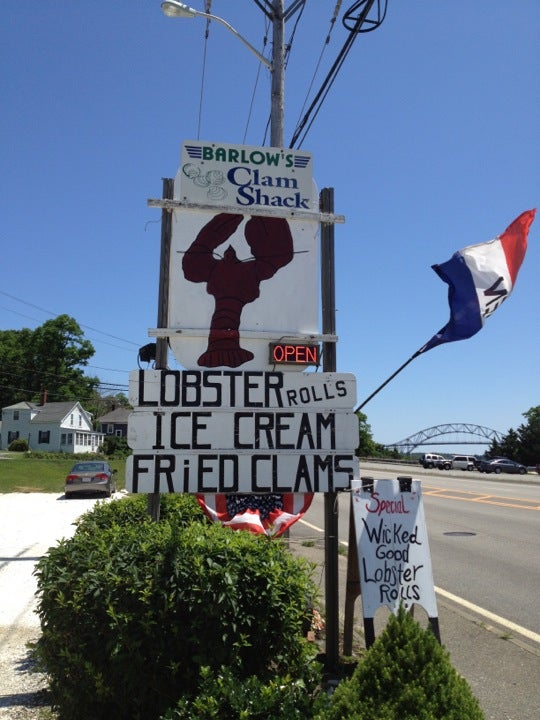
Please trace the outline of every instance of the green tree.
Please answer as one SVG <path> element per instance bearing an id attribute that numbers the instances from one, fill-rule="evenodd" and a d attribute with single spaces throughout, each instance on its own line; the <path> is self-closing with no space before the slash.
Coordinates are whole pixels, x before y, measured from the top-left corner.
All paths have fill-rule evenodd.
<path id="1" fill-rule="evenodd" d="M 367 420 L 367 416 L 359 410 L 356 413 L 358 419 L 359 435 L 359 443 L 356 452 L 357 456 L 370 457 L 376 455 L 376 445 L 373 439 L 371 427 Z"/>
<path id="2" fill-rule="evenodd" d="M 522 463 L 529 465 L 534 465 L 540 462 L 540 406 L 532 407 L 522 415 L 527 419 L 527 422 L 518 427 L 517 432 L 520 444 L 520 459 Z"/>
<path id="3" fill-rule="evenodd" d="M 364 660 L 358 664 L 351 678 L 341 682 L 332 696 L 330 709 L 316 716 L 316 720 L 414 720 L 484 720 L 484 715 L 466 680 L 452 667 L 448 653 L 437 641 L 431 631 L 424 629 L 401 607 L 397 616 L 391 615 L 384 631 L 368 651 Z"/>
<path id="4" fill-rule="evenodd" d="M 123 408 L 132 409 L 128 399 L 124 393 L 117 393 L 113 395 L 102 395 L 96 390 L 94 390 L 85 406 L 91 413 L 95 421 L 102 416 L 118 408 Z"/>
<path id="5" fill-rule="evenodd" d="M 99 378 L 85 376 L 83 369 L 95 352 L 91 342 L 85 339 L 82 330 L 74 319 L 64 314 L 46 322 L 34 330 L 27 329 L 0 331 L 0 408 L 22 401 L 38 401 L 42 392 L 46 389 L 48 401 L 57 401 L 77 399 L 84 400 L 91 396 L 93 390 L 99 382 Z"/>
<path id="6" fill-rule="evenodd" d="M 511 427 L 501 441 L 494 440 L 491 445 L 487 454 L 489 457 L 499 456 L 503 456 L 522 463 L 526 465 L 536 465 L 540 460 L 540 406 L 532 407 L 522 415 L 528 421 L 522 424 L 515 430 Z"/>

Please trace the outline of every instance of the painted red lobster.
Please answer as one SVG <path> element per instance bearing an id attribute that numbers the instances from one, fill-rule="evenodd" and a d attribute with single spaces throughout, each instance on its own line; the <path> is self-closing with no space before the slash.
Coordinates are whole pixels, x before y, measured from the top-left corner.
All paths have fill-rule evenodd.
<path id="1" fill-rule="evenodd" d="M 185 278 L 193 282 L 207 282 L 207 293 L 215 298 L 215 308 L 211 321 L 207 349 L 198 359 L 198 365 L 204 367 L 238 367 L 254 357 L 252 352 L 240 347 L 239 340 L 239 327 L 243 307 L 259 298 L 261 282 L 270 278 L 281 268 L 290 263 L 293 257 L 293 241 L 288 222 L 283 218 L 253 217 L 246 223 L 244 234 L 254 257 L 244 261 L 239 260 L 233 247 L 229 245 L 221 258 L 214 257 L 214 251 L 234 234 L 244 217 L 240 214 L 222 213 L 215 216 L 202 228 L 184 256 L 182 266 Z"/>

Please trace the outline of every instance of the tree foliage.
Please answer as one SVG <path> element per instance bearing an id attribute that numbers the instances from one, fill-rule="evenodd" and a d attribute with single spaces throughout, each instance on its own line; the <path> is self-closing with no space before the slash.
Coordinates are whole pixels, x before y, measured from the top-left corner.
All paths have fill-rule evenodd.
<path id="1" fill-rule="evenodd" d="M 116 409 L 121 408 L 131 409 L 131 406 L 127 397 L 124 393 L 119 392 L 113 395 L 102 395 L 96 390 L 94 390 L 89 397 L 85 404 L 85 406 L 96 420 L 101 417 Z"/>
<path id="2" fill-rule="evenodd" d="M 358 419 L 359 437 L 359 443 L 356 451 L 356 455 L 362 457 L 390 457 L 398 459 L 400 456 L 399 452 L 387 448 L 373 439 L 371 426 L 367 421 L 367 416 L 359 410 L 356 413 Z"/>
<path id="3" fill-rule="evenodd" d="M 371 427 L 367 420 L 367 416 L 359 410 L 356 413 L 358 419 L 359 437 L 359 442 L 357 450 L 357 455 L 367 457 L 373 456 L 375 453 L 375 449 L 376 445 L 373 439 Z"/>
<path id="4" fill-rule="evenodd" d="M 333 696 L 330 710 L 318 715 L 316 720 L 409 720 L 484 720 L 484 715 L 466 680 L 452 667 L 448 653 L 437 641 L 431 631 L 422 629 L 410 614 L 400 608 L 397 616 L 391 615 L 384 631 L 369 650 L 365 658 L 356 668 L 351 678 L 340 683 Z"/>
<path id="5" fill-rule="evenodd" d="M 526 465 L 535 465 L 540 462 L 540 406 L 536 406 L 523 413 L 523 417 L 526 418 L 526 422 L 521 424 L 515 431 L 512 427 L 507 433 L 500 442 L 494 440 L 491 445 L 487 454 L 490 457 L 503 456 Z"/>
<path id="6" fill-rule="evenodd" d="M 72 317 L 62 314 L 33 330 L 28 329 L 0 331 L 0 408 L 24 401 L 38 402 L 42 392 L 46 389 L 48 402 L 79 399 L 83 400 L 91 396 L 93 390 L 99 382 L 99 378 L 85 376 L 83 370 L 95 351 L 90 341 L 86 340 L 80 327 Z"/>

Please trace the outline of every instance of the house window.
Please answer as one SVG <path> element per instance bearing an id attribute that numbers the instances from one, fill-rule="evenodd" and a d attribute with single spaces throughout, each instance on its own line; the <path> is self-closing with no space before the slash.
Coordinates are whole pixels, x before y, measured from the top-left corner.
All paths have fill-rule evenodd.
<path id="1" fill-rule="evenodd" d="M 70 416 L 70 425 L 73 426 L 74 424 L 74 416 L 72 413 Z"/>
<path id="2" fill-rule="evenodd" d="M 13 419 L 14 421 L 18 421 L 19 419 L 19 412 L 18 410 L 14 410 L 13 413 Z"/>
<path id="3" fill-rule="evenodd" d="M 79 427 L 82 427 L 82 417 L 80 414 L 78 418 L 79 423 Z"/>
<path id="4" fill-rule="evenodd" d="M 9 431 L 8 434 L 8 444 L 9 444 L 14 440 L 18 439 L 19 437 L 19 431 Z"/>
<path id="5" fill-rule="evenodd" d="M 116 434 L 117 437 L 122 437 L 123 434 L 121 429 L 117 429 L 115 434 Z"/>
<path id="6" fill-rule="evenodd" d="M 114 434 L 114 424 L 108 424 L 107 427 L 107 434 L 111 435 Z"/>
<path id="7" fill-rule="evenodd" d="M 38 443 L 41 444 L 49 444 L 50 440 L 50 431 L 39 431 L 38 436 Z"/>

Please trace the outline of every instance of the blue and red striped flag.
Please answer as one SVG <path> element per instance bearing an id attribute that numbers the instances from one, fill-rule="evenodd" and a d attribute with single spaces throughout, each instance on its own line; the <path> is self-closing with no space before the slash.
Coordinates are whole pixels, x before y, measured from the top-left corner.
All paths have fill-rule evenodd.
<path id="1" fill-rule="evenodd" d="M 443 343 L 466 339 L 477 333 L 483 326 L 485 321 L 509 296 L 513 289 L 526 252 L 528 232 L 535 216 L 535 210 L 528 210 L 515 219 L 501 235 L 490 241 L 467 247 L 456 252 L 449 261 L 432 267 L 442 280 L 449 285 L 448 298 L 451 316 L 449 322 L 418 351 L 417 355 Z"/>

